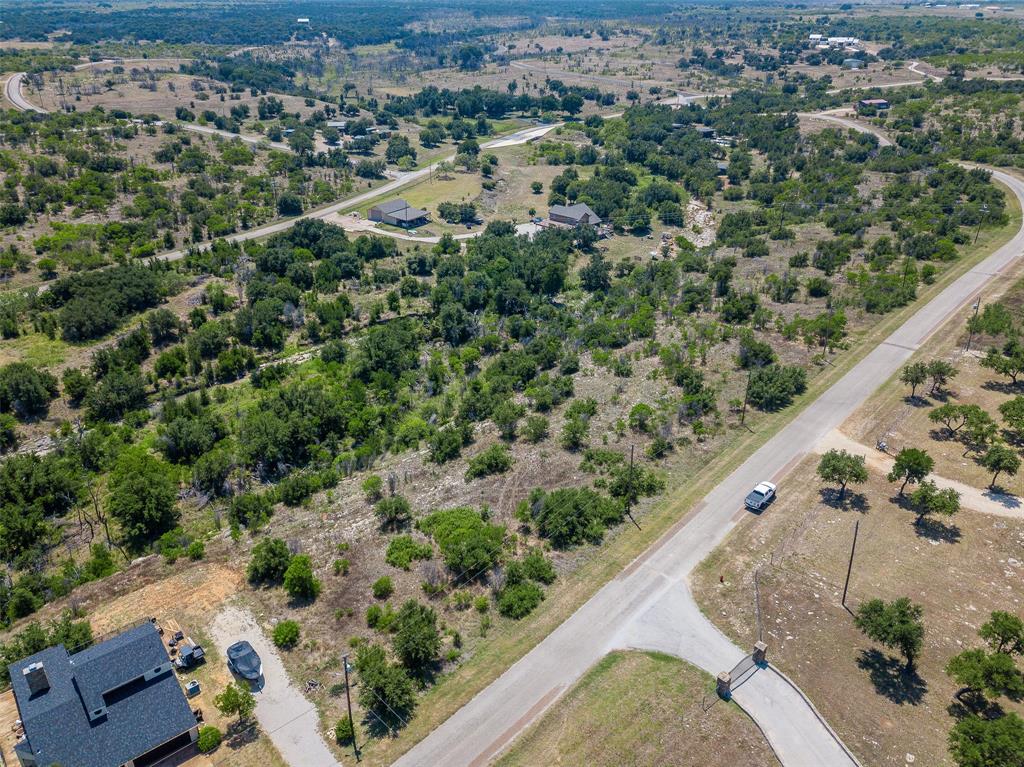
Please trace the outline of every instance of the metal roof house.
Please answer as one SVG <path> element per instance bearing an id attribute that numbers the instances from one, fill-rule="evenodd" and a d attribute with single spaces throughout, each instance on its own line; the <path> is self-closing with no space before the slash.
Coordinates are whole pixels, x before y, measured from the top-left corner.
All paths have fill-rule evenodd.
<path id="1" fill-rule="evenodd" d="M 419 225 L 426 221 L 429 212 L 410 206 L 404 199 L 397 199 L 382 203 L 368 209 L 368 217 L 371 221 L 375 221 L 395 226 L 408 227 Z"/>
<path id="2" fill-rule="evenodd" d="M 586 203 L 578 203 L 571 205 L 552 205 L 549 210 L 549 221 L 570 226 L 577 226 L 585 224 L 597 226 L 603 223 L 601 219 Z"/>
<path id="3" fill-rule="evenodd" d="M 22 767 L 147 767 L 192 744 L 198 736 L 197 722 L 177 679 L 171 661 L 155 626 L 148 622 L 72 655 L 60 644 L 10 665 L 11 683 L 25 736 L 14 748 Z"/>

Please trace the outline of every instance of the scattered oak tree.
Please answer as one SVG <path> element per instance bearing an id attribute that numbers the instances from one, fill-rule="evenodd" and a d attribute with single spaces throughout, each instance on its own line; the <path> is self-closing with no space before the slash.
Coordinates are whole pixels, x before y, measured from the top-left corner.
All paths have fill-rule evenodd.
<path id="1" fill-rule="evenodd" d="M 925 479 L 934 467 L 934 460 L 923 450 L 916 448 L 905 448 L 897 454 L 894 465 L 887 477 L 890 482 L 902 481 L 898 496 L 903 497 L 907 484 L 915 484 Z"/>
<path id="2" fill-rule="evenodd" d="M 870 600 L 859 607 L 855 616 L 855 625 L 868 637 L 890 648 L 897 649 L 905 658 L 907 671 L 912 671 L 917 657 L 922 647 L 924 634 L 924 625 L 922 620 L 923 608 L 913 603 L 905 596 L 888 603 L 878 598 Z"/>
<path id="3" fill-rule="evenodd" d="M 823 481 L 840 485 L 839 501 L 844 499 L 847 484 L 851 482 L 860 484 L 868 480 L 868 475 L 864 456 L 853 455 L 844 450 L 831 449 L 822 456 L 816 472 Z"/>

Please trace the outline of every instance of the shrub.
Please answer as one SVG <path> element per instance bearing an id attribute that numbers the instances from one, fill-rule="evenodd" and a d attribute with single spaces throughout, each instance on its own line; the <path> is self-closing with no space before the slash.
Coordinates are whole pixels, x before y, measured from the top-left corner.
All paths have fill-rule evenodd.
<path id="1" fill-rule="evenodd" d="M 408 571 L 413 560 L 429 559 L 433 554 L 433 549 L 429 544 L 416 542 L 411 536 L 404 535 L 393 538 L 390 542 L 387 549 L 385 559 L 388 564 Z"/>
<path id="2" fill-rule="evenodd" d="M 411 505 L 401 494 L 379 500 L 373 509 L 383 529 L 396 529 L 405 525 L 411 517 Z"/>
<path id="3" fill-rule="evenodd" d="M 383 632 L 387 632 L 392 630 L 396 615 L 389 604 L 379 605 L 374 603 L 366 610 L 366 619 L 368 627 Z"/>
<path id="4" fill-rule="evenodd" d="M 247 571 L 248 579 L 252 582 L 277 583 L 282 581 L 291 562 L 292 556 L 286 544 L 283 540 L 275 538 L 268 538 L 257 543 L 253 550 Z"/>
<path id="5" fill-rule="evenodd" d="M 501 444 L 494 444 L 469 460 L 469 466 L 465 476 L 467 482 L 475 478 L 504 473 L 510 469 L 514 462 L 513 458 L 508 448 Z"/>
<path id="6" fill-rule="evenodd" d="M 6 414 L 0 414 L 0 454 L 10 451 L 16 448 L 19 440 L 17 432 L 17 423 L 13 416 Z"/>
<path id="7" fill-rule="evenodd" d="M 544 598 L 543 590 L 534 583 L 527 581 L 508 586 L 501 591 L 498 597 L 498 609 L 501 615 L 515 619 L 521 619 L 534 610 Z"/>
<path id="8" fill-rule="evenodd" d="M 347 745 L 354 741 L 355 737 L 355 729 L 354 724 L 348 715 L 344 715 L 337 723 L 335 729 L 335 737 L 337 742 L 342 745 Z"/>
<path id="9" fill-rule="evenodd" d="M 377 599 L 386 599 L 391 596 L 394 590 L 393 583 L 390 577 L 384 575 L 372 584 L 372 590 L 373 596 Z"/>
<path id="10" fill-rule="evenodd" d="M 468 506 L 437 511 L 419 521 L 419 528 L 438 543 L 447 566 L 456 573 L 481 574 L 495 563 L 500 553 L 505 531 L 505 527 L 488 524 L 480 513 Z"/>
<path id="11" fill-rule="evenodd" d="M 795 395 L 803 393 L 806 389 L 806 372 L 798 366 L 773 365 L 755 371 L 751 374 L 748 390 L 748 399 L 752 404 L 765 411 L 774 411 L 789 405 Z"/>
<path id="12" fill-rule="evenodd" d="M 394 624 L 395 632 L 393 644 L 396 653 L 404 666 L 412 671 L 419 671 L 436 659 L 439 653 L 441 640 L 437 627 L 437 617 L 434 610 L 411 599 L 405 602 L 397 613 Z"/>
<path id="13" fill-rule="evenodd" d="M 526 576 L 531 580 L 546 584 L 552 583 L 556 579 L 556 574 L 553 566 L 549 560 L 537 549 L 532 549 L 522 561 L 523 570 Z"/>
<path id="14" fill-rule="evenodd" d="M 272 634 L 272 638 L 275 645 L 280 648 L 289 649 L 293 647 L 298 643 L 300 636 L 300 628 L 298 623 L 293 620 L 283 620 L 274 627 Z"/>
<path id="15" fill-rule="evenodd" d="M 213 751 L 221 744 L 222 736 L 220 730 L 216 727 L 208 725 L 204 725 L 199 729 L 197 741 L 196 741 L 198 750 L 202 753 L 209 753 Z"/>
<path id="16" fill-rule="evenodd" d="M 534 415 L 527 418 L 523 432 L 524 438 L 530 443 L 535 444 L 546 438 L 549 433 L 549 424 L 548 419 L 543 416 L 538 415 Z"/>
<path id="17" fill-rule="evenodd" d="M 347 558 L 335 559 L 333 565 L 333 570 L 335 575 L 347 575 L 350 568 L 350 563 Z"/>
<path id="18" fill-rule="evenodd" d="M 481 595 L 474 600 L 474 608 L 481 614 L 488 612 L 490 605 L 490 601 L 487 596 Z"/>
<path id="19" fill-rule="evenodd" d="M 202 540 L 195 540 L 190 543 L 186 549 L 186 554 L 191 560 L 196 561 L 203 559 L 205 555 L 205 546 Z"/>
<path id="20" fill-rule="evenodd" d="M 381 477 L 377 475 L 369 475 L 363 482 L 361 487 L 368 502 L 373 503 L 377 501 L 382 497 L 383 491 L 383 481 Z"/>
<path id="21" fill-rule="evenodd" d="M 313 600 L 319 595 L 321 588 L 321 582 L 313 575 L 312 562 L 308 555 L 301 554 L 293 556 L 284 575 L 284 588 L 291 598 Z"/>
<path id="22" fill-rule="evenodd" d="M 533 498 L 535 508 L 534 517 L 538 532 L 541 536 L 549 539 L 556 548 L 565 548 L 587 542 L 599 542 L 608 526 L 620 523 L 623 515 L 622 505 L 588 488 L 564 488 Z"/>
<path id="23" fill-rule="evenodd" d="M 46 415 L 50 403 L 57 395 L 59 390 L 56 378 L 49 373 L 22 362 L 14 362 L 0 368 L 0 412 L 11 412 L 19 418 L 23 419 Z"/>
<path id="24" fill-rule="evenodd" d="M 252 529 L 257 529 L 269 519 L 273 512 L 273 506 L 269 498 L 265 495 L 253 493 L 247 493 L 233 497 L 229 511 L 229 516 L 232 521 Z"/>

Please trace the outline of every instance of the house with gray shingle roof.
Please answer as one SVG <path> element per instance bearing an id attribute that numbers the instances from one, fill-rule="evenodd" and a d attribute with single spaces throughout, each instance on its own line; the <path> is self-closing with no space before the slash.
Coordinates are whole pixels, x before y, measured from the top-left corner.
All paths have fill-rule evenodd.
<path id="1" fill-rule="evenodd" d="M 586 203 L 577 203 L 572 205 L 552 205 L 549 210 L 549 221 L 570 226 L 577 226 L 585 224 L 596 226 L 600 225 L 602 220 Z"/>
<path id="2" fill-rule="evenodd" d="M 420 225 L 426 222 L 428 211 L 410 206 L 404 199 L 397 199 L 375 205 L 368 210 L 368 218 L 372 221 L 376 221 L 395 226 L 408 227 Z"/>
<path id="3" fill-rule="evenodd" d="M 176 677 L 174 668 L 155 625 L 148 622 L 71 655 L 62 644 L 49 648 L 10 665 L 11 683 L 25 736 L 14 748 L 23 767 L 46 767 L 57 764 L 67 767 L 147 767 L 192 744 L 199 734 L 196 719 Z"/>

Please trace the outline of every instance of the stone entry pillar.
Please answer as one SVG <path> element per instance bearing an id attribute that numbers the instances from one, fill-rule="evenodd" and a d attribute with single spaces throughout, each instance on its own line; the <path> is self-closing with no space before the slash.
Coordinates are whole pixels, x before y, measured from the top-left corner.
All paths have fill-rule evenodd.
<path id="1" fill-rule="evenodd" d="M 754 650 L 752 654 L 752 659 L 755 664 L 762 665 L 766 662 L 766 658 L 767 644 L 762 641 L 757 641 L 754 646 Z"/>
<path id="2" fill-rule="evenodd" d="M 728 672 L 721 672 L 717 677 L 717 694 L 724 699 L 728 699 L 731 695 L 731 674 Z"/>

